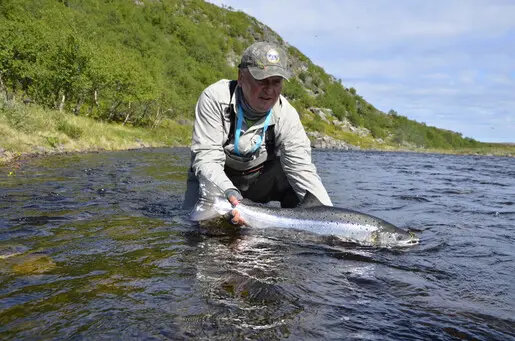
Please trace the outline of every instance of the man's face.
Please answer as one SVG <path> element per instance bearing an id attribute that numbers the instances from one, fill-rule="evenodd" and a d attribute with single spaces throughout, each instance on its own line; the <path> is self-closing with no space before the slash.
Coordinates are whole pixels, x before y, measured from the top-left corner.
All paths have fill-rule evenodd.
<path id="1" fill-rule="evenodd" d="M 259 112 L 267 112 L 275 105 L 280 95 L 283 84 L 283 78 L 279 76 L 274 76 L 260 80 L 255 80 L 247 69 L 239 70 L 238 77 L 238 83 L 241 87 L 245 99 L 252 109 Z"/>

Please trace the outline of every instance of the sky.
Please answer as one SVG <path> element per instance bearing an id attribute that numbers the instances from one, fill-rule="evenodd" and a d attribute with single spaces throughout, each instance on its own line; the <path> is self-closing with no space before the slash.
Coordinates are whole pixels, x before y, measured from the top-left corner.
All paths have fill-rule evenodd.
<path id="1" fill-rule="evenodd" d="M 208 0 L 217 5 L 223 4 L 251 15 L 276 32 L 287 42 L 297 48 L 314 63 L 336 78 L 340 78 L 345 87 L 354 87 L 363 98 L 383 112 L 387 112 L 391 109 L 408 118 L 434 126 L 459 132 L 465 136 L 484 142 L 515 142 L 515 0 L 317 0 Z"/>

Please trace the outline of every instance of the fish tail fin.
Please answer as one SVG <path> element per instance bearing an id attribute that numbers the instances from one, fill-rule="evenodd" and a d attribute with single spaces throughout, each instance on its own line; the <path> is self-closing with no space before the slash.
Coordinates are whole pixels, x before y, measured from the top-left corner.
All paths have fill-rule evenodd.
<path id="1" fill-rule="evenodd" d="M 221 216 L 214 207 L 214 202 L 212 198 L 208 198 L 200 197 L 192 210 L 190 214 L 190 220 L 198 222 L 199 221 L 209 220 Z"/>
<path id="2" fill-rule="evenodd" d="M 208 220 L 222 216 L 223 214 L 217 209 L 216 204 L 217 199 L 221 198 L 225 201 L 225 196 L 222 190 L 211 181 L 201 174 L 198 179 L 199 181 L 199 198 L 197 202 L 192 210 L 190 214 L 190 220 L 195 221 L 201 221 Z"/>
<path id="3" fill-rule="evenodd" d="M 200 174 L 198 178 L 199 184 L 200 197 L 203 198 L 208 198 L 212 200 L 213 200 L 214 197 L 221 196 L 225 196 L 224 192 L 214 183 L 208 179 L 205 175 Z"/>

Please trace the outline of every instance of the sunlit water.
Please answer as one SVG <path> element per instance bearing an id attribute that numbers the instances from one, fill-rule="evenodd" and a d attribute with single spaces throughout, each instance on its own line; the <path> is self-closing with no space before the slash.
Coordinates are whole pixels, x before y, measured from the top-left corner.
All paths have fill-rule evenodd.
<path id="1" fill-rule="evenodd" d="M 403 153 L 339 152 L 314 152 L 314 160 L 335 204 L 376 215 L 401 227 L 417 229 L 423 243 L 407 250 L 378 249 L 338 243 L 334 239 L 286 230 L 248 230 L 220 235 L 207 234 L 188 222 L 186 213 L 180 209 L 189 157 L 187 149 L 158 149 L 150 150 L 55 156 L 32 160 L 0 169 L 0 339 L 74 339 L 269 340 L 515 340 L 515 159 L 492 157 L 427 155 Z"/>

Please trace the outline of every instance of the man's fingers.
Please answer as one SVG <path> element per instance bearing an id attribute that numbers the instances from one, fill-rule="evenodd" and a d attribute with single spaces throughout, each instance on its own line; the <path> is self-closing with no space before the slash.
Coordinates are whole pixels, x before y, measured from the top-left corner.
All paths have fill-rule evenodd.
<path id="1" fill-rule="evenodd" d="M 235 206 L 236 205 L 237 205 L 242 198 L 241 194 L 238 190 L 234 188 L 230 188 L 224 192 L 225 196 L 229 202 Z"/>
<path id="2" fill-rule="evenodd" d="M 239 224 L 240 220 L 240 215 L 238 211 L 236 210 L 232 210 L 231 215 L 232 213 L 232 217 L 231 222 L 235 224 Z"/>
<path id="3" fill-rule="evenodd" d="M 235 209 L 230 213 L 232 213 L 232 217 L 231 221 L 233 224 L 240 225 L 246 225 L 246 224 L 243 218 L 241 218 L 239 211 Z"/>
<path id="4" fill-rule="evenodd" d="M 234 206 L 238 205 L 239 203 L 239 201 L 237 197 L 233 195 L 228 198 L 228 199 L 230 203 Z"/>

